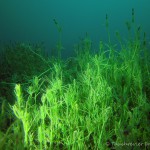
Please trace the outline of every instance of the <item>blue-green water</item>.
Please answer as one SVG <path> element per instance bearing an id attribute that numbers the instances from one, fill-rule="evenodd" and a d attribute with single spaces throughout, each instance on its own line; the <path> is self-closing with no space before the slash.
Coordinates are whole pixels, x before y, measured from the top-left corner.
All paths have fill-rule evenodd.
<path id="1" fill-rule="evenodd" d="M 15 41 L 35 43 L 43 42 L 48 52 L 49 51 L 55 48 L 58 40 L 58 32 L 56 27 L 53 21 L 53 18 L 57 20 L 62 28 L 62 39 L 63 45 L 65 49 L 63 55 L 68 56 L 72 53 L 74 44 L 78 43 L 85 35 L 87 32 L 91 38 L 94 49 L 96 49 L 100 40 L 108 41 L 105 26 L 105 17 L 108 13 L 109 22 L 109 26 L 111 37 L 111 42 L 116 42 L 115 32 L 119 31 L 123 39 L 127 39 L 127 29 L 125 25 L 125 21 L 131 21 L 131 11 L 133 7 L 135 11 L 135 20 L 136 24 L 142 26 L 142 30 L 146 32 L 147 38 L 149 38 L 150 32 L 149 28 L 150 26 L 150 16 L 149 18 L 150 1 L 146 0 L 142 1 L 143 0 L 100 0 L 24 0 L 26 1 L 15 0 L 13 1 L 9 0 L 0 1 L 0 38 L 1 44 L 5 42 Z"/>

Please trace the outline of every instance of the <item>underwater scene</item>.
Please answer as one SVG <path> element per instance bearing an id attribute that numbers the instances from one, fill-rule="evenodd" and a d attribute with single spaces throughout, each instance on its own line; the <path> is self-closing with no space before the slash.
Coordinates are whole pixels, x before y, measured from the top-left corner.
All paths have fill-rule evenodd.
<path id="1" fill-rule="evenodd" d="M 14 2 L 6 1 L 0 3 L 0 107 L 0 150 L 150 150 L 150 29 L 150 19 L 148 15 L 150 7 L 150 1 L 133 0 L 131 3 L 129 0 L 118 1 L 104 0 L 100 1 L 80 0 L 64 1 L 52 0 L 48 1 L 36 0 L 30 0 L 23 1 L 15 0 Z"/>

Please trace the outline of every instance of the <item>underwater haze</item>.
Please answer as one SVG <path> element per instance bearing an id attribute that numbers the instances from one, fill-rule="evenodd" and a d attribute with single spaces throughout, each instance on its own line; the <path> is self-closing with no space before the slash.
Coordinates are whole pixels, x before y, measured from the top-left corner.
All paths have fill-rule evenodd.
<path id="1" fill-rule="evenodd" d="M 150 29 L 149 31 L 150 23 L 149 11 L 150 9 L 150 1 L 146 0 L 142 1 L 143 0 L 114 0 L 116 1 L 110 0 L 62 0 L 28 0 L 24 1 L 16 0 L 13 1 L 9 0 L 1 1 L 0 2 L 0 38 L 1 44 L 10 42 L 23 42 L 36 43 L 43 42 L 46 49 L 49 53 L 53 49 L 55 49 L 58 39 L 58 31 L 54 22 L 53 19 L 57 20 L 62 29 L 62 44 L 64 48 L 63 55 L 67 57 L 72 53 L 74 45 L 78 43 L 81 39 L 85 37 L 86 33 L 91 37 L 93 49 L 97 48 L 98 44 L 100 40 L 107 41 L 108 40 L 105 25 L 105 17 L 107 13 L 109 21 L 109 28 L 111 36 L 111 42 L 116 42 L 115 32 L 119 31 L 122 37 L 126 40 L 127 33 L 127 29 L 125 25 L 125 21 L 131 20 L 131 11 L 133 7 L 135 11 L 135 18 L 136 24 L 142 26 L 142 31 L 146 32 L 148 36 L 150 35 Z"/>

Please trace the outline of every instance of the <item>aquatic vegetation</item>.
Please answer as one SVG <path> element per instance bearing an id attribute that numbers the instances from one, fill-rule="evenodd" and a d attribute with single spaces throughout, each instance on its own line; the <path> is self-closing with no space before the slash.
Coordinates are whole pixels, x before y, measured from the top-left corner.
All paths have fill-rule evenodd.
<path id="1" fill-rule="evenodd" d="M 88 36 L 80 43 L 75 48 L 76 56 L 69 58 L 66 60 L 56 59 L 51 62 L 38 53 L 35 59 L 40 59 L 44 69 L 40 70 L 31 76 L 27 74 L 25 75 L 28 76 L 27 80 L 14 80 L 17 81 L 14 88 L 15 103 L 8 106 L 11 113 L 12 121 L 5 131 L 0 128 L 0 149 L 37 149 L 41 150 L 46 149 L 86 149 L 122 149 L 145 149 L 150 147 L 144 143 L 149 141 L 149 136 L 150 132 L 149 128 L 150 118 L 150 60 L 149 47 L 138 38 L 129 39 L 125 44 L 121 39 L 121 35 L 117 33 L 118 39 L 121 46 L 120 50 L 110 43 L 112 42 L 106 43 L 100 40 L 98 53 L 92 53 L 91 41 Z M 6 112 L 5 105 L 5 101 L 2 101 L 0 119 L 1 123 Z M 33 63 L 28 61 L 29 66 Z M 141 144 L 139 146 L 135 144 Z M 146 39 L 144 35 L 144 40 Z"/>
<path id="2" fill-rule="evenodd" d="M 59 60 L 61 57 L 62 50 L 64 49 L 64 48 L 62 44 L 62 28 L 56 20 L 57 19 L 53 19 L 55 25 L 58 31 L 59 35 L 58 41 L 56 47 L 57 53 Z"/>
<path id="3" fill-rule="evenodd" d="M 29 81 L 32 77 L 36 75 L 37 76 L 48 69 L 50 64 L 49 63 L 48 58 L 46 57 L 42 48 L 40 45 L 31 46 L 30 44 L 21 43 L 17 43 L 13 45 L 7 45 L 3 48 L 3 52 L 1 56 L 2 60 L 3 60 L 1 64 L 0 65 L 0 95 L 6 98 L 10 103 L 14 101 L 12 99 L 11 101 L 13 95 L 11 91 L 14 87 L 16 83 L 20 83 L 29 82 Z"/>

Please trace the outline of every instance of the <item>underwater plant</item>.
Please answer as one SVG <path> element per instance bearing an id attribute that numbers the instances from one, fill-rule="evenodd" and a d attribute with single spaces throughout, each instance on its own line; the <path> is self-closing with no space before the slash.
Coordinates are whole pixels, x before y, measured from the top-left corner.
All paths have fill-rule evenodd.
<path id="1" fill-rule="evenodd" d="M 62 45 L 62 29 L 58 22 L 57 23 L 56 19 L 53 19 L 55 25 L 58 31 L 59 35 L 58 44 L 57 42 L 56 48 L 58 52 L 58 57 L 60 60 L 61 56 L 61 53 L 64 48 Z"/>
<path id="2" fill-rule="evenodd" d="M 12 64 L 12 73 L 17 69 L 20 74 L 12 79 L 15 100 L 13 104 L 8 104 L 1 93 L 0 98 L 4 99 L 2 101 L 0 115 L 0 149 L 35 149 L 39 150 L 48 149 L 75 149 L 73 150 L 83 149 L 87 150 L 94 149 L 149 149 L 149 145 L 145 144 L 149 141 L 150 103 L 150 77 L 150 59 L 149 48 L 146 39 L 146 32 L 142 40 L 140 40 L 141 29 L 136 28 L 135 36 L 128 39 L 126 43 L 122 40 L 120 32 L 116 33 L 118 39 L 121 46 L 119 50 L 108 41 L 108 44 L 100 40 L 98 53 L 92 52 L 91 39 L 86 35 L 85 39 L 80 42 L 75 48 L 76 56 L 63 60 L 60 57 L 51 61 L 36 51 L 38 49 L 31 51 L 31 47 L 27 45 L 20 46 L 15 49 L 20 59 L 30 52 L 28 67 L 33 67 L 33 59 L 37 62 L 35 68 L 41 66 L 39 71 L 28 74 L 28 68 L 25 73 L 20 66 L 24 65 L 25 60 L 21 59 L 22 64 Z M 4 131 L 4 123 L 5 113 L 12 118 L 11 124 Z M 108 35 L 109 36 L 108 16 L 106 16 L 106 24 Z M 132 10 L 132 23 L 135 23 L 134 14 L 134 10 Z M 54 21 L 60 33 L 61 29 L 56 20 Z M 21 49 L 26 49 L 23 56 L 19 53 Z M 9 58 L 15 58 L 14 63 L 19 59 L 15 56 L 6 57 Z M 26 80 L 17 80 L 23 77 L 27 76 Z M 130 26 L 129 31 L 136 26 Z M 12 51 L 11 56 L 15 52 Z M 14 65 L 19 66 L 14 68 Z"/>

